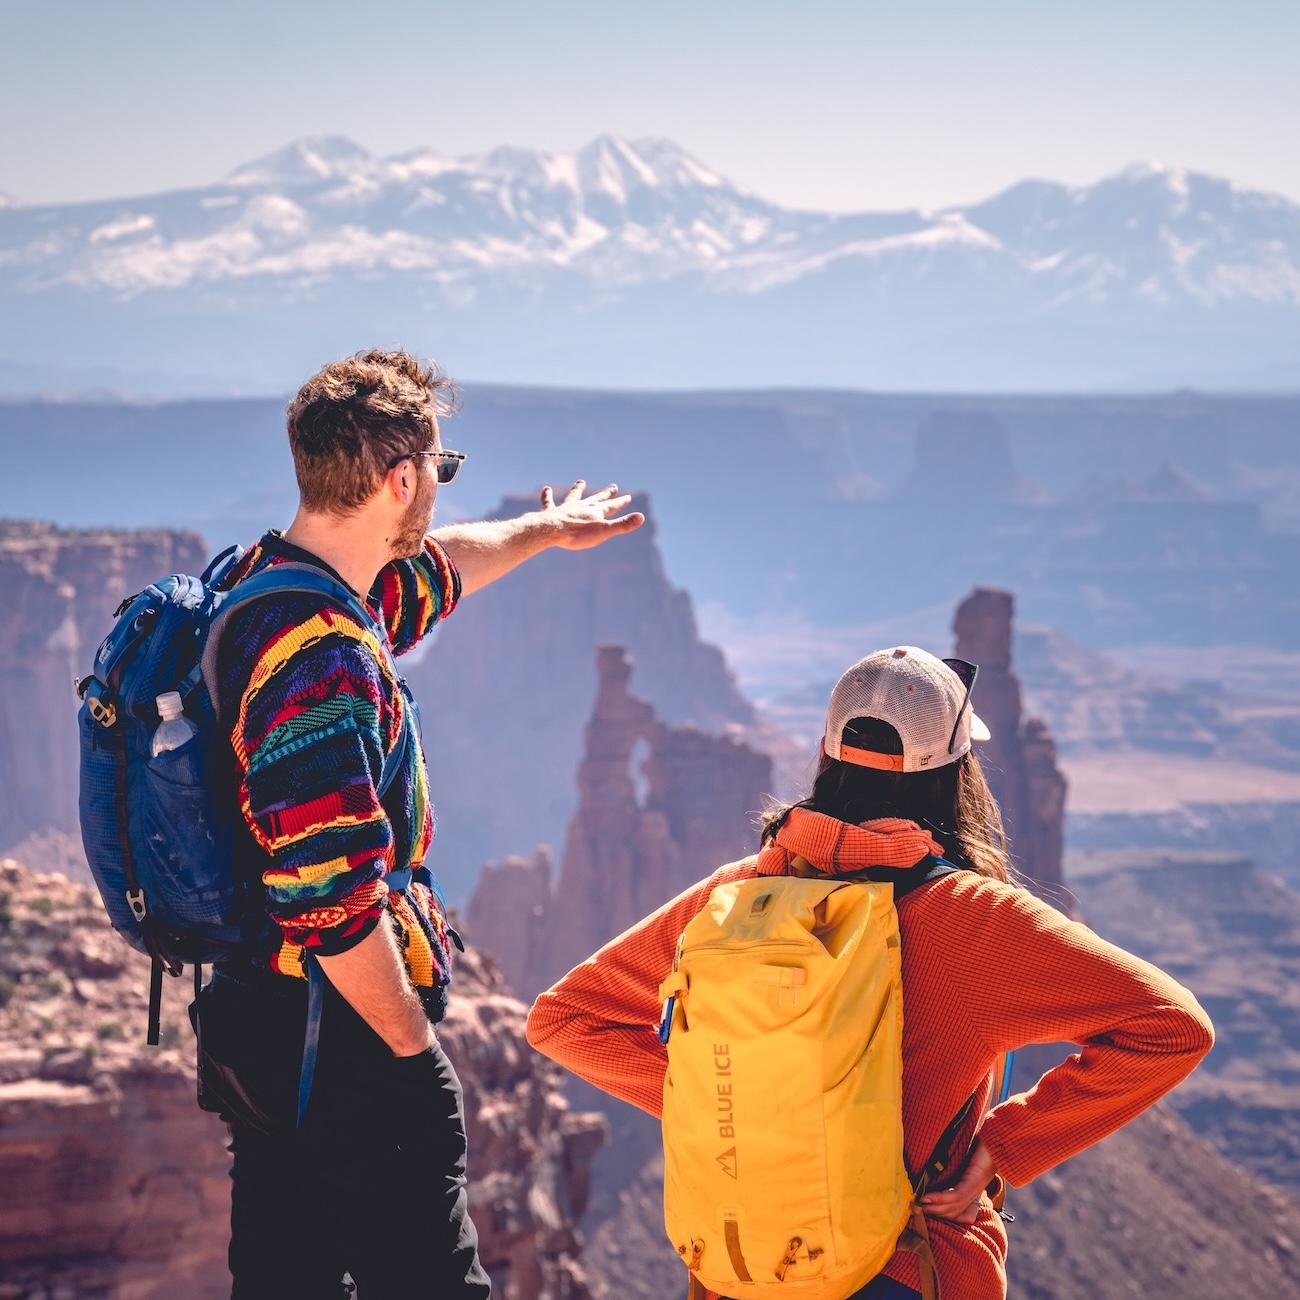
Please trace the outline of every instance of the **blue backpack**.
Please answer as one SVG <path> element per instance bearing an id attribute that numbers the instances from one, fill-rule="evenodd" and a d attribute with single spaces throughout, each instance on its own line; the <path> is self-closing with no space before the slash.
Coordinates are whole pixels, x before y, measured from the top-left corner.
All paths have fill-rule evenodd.
<path id="1" fill-rule="evenodd" d="M 80 822 L 87 859 L 114 929 L 134 948 L 152 958 L 147 1042 L 158 1044 L 163 971 L 179 976 L 185 964 L 194 966 L 196 992 L 206 963 L 231 958 L 266 924 L 261 897 L 234 869 L 233 844 L 239 816 L 227 735 L 218 713 L 217 657 L 223 629 L 234 611 L 271 594 L 306 593 L 325 598 L 389 645 L 385 631 L 348 588 L 315 566 L 290 562 L 274 565 L 224 590 L 224 584 L 244 552 L 235 546 L 217 556 L 200 577 L 171 574 L 118 606 L 115 625 L 97 651 L 91 675 L 79 681 Z M 185 716 L 198 730 L 182 747 L 151 757 L 152 736 L 161 722 L 156 697 L 171 690 L 181 694 Z M 413 740 L 414 703 L 408 693 L 402 733 L 384 765 L 378 792 L 382 795 L 403 766 Z M 424 867 L 388 875 L 389 890 L 407 888 L 414 878 L 429 886 L 446 912 L 437 882 Z M 323 981 L 317 961 L 308 961 L 311 990 L 308 1043 L 311 1056 Z M 304 1059 L 304 1084 L 310 1088 L 310 1061 Z"/>

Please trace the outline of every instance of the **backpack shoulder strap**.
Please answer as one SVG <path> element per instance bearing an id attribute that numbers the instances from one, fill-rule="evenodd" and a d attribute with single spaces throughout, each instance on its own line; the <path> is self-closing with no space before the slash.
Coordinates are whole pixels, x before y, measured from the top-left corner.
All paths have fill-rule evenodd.
<path id="1" fill-rule="evenodd" d="M 214 716 L 219 720 L 220 708 L 217 663 L 222 633 L 231 615 L 248 604 L 274 594 L 306 594 L 320 596 L 347 613 L 376 635 L 382 645 L 386 644 L 386 635 L 373 616 L 350 589 L 315 566 L 297 562 L 286 562 L 271 566 L 239 582 L 226 596 L 211 623 L 197 672 L 207 686 Z"/>
<path id="2" fill-rule="evenodd" d="M 941 857 L 929 856 L 908 870 L 894 873 L 895 883 L 894 895 L 896 900 L 920 887 L 966 869 L 956 865 Z M 891 879 L 889 875 L 883 879 Z"/>
<path id="3" fill-rule="evenodd" d="M 410 723 L 410 710 L 409 705 L 403 708 L 400 732 L 398 738 L 393 747 L 385 757 L 377 789 L 377 793 L 381 798 L 385 795 L 404 764 L 409 743 Z"/>
<path id="4" fill-rule="evenodd" d="M 928 856 L 910 868 L 872 867 L 832 877 L 842 881 L 868 881 L 893 884 L 895 902 L 922 886 L 967 869 L 935 856 Z"/>

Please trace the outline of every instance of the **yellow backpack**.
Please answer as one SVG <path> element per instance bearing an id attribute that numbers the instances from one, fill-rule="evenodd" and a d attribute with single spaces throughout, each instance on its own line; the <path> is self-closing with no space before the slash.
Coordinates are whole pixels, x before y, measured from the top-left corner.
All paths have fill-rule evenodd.
<path id="1" fill-rule="evenodd" d="M 665 1225 L 671 1242 L 690 1270 L 692 1295 L 707 1289 L 737 1300 L 843 1300 L 879 1273 L 900 1244 L 928 1257 L 928 1245 L 907 1228 L 910 1217 L 923 1236 L 924 1217 L 912 1212 L 913 1190 L 904 1159 L 901 1099 L 903 1013 L 899 932 L 892 884 L 779 875 L 720 885 L 682 934 L 673 970 L 661 987 L 668 1066 L 664 1089 Z"/>

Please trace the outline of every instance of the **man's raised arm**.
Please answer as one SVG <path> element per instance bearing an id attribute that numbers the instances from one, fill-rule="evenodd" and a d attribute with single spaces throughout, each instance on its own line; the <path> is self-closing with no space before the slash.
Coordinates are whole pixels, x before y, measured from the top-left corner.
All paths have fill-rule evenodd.
<path id="1" fill-rule="evenodd" d="M 551 547 L 578 550 L 593 548 L 612 538 L 633 531 L 644 522 L 644 515 L 637 511 L 619 515 L 631 502 L 630 494 L 619 495 L 616 484 L 584 497 L 586 483 L 580 479 L 558 503 L 550 486 L 543 489 L 539 508 L 514 518 L 448 525 L 435 530 L 432 535 L 446 550 L 459 572 L 462 596 L 481 589 L 530 558 Z"/>

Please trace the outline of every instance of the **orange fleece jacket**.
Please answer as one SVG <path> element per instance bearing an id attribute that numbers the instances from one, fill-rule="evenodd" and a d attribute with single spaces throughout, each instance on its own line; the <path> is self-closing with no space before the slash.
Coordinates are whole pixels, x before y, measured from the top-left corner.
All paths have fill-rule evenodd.
<path id="1" fill-rule="evenodd" d="M 1116 1130 L 1185 1078 L 1213 1044 L 1213 1026 L 1190 992 L 1156 968 L 1107 943 L 1024 890 L 964 871 L 914 891 L 898 902 L 904 1003 L 903 1092 L 905 1149 L 912 1169 L 927 1160 L 944 1129 L 972 1092 L 977 1100 L 972 1117 L 954 1143 L 950 1169 L 955 1175 L 978 1132 L 1007 1181 L 1018 1187 Z M 528 1020 L 529 1043 L 576 1074 L 657 1117 L 660 1113 L 667 1052 L 657 1040 L 659 982 L 670 969 L 678 937 L 719 884 L 763 874 L 788 874 L 794 856 L 831 875 L 874 865 L 908 867 L 939 847 L 912 823 L 885 820 L 855 827 L 797 808 L 761 854 L 721 868 L 615 939 L 538 998 Z M 996 1300 L 1007 1295 L 1005 1227 L 986 1197 L 976 1222 L 969 1227 L 931 1218 L 930 1230 L 944 1300 Z M 1083 1048 L 1026 1090 L 991 1109 L 993 1074 L 999 1055 L 1030 1043 L 1072 1041 Z M 920 1286 L 915 1257 L 899 1252 L 884 1271 L 907 1286 Z"/>

